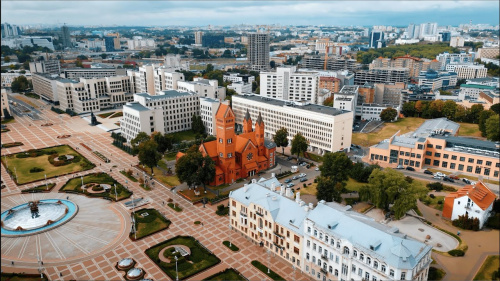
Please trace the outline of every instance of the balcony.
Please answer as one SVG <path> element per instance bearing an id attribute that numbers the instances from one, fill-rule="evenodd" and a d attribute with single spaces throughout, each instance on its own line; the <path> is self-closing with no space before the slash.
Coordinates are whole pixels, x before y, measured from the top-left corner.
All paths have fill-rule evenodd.
<path id="1" fill-rule="evenodd" d="M 241 216 L 246 217 L 247 217 L 247 213 L 242 211 L 240 213 Z"/>
<path id="2" fill-rule="evenodd" d="M 278 232 L 274 231 L 273 234 L 282 239 L 286 238 L 278 233 Z"/>
<path id="3" fill-rule="evenodd" d="M 255 212 L 256 214 L 257 215 L 261 217 L 263 217 L 263 214 L 259 212 Z"/>
<path id="4" fill-rule="evenodd" d="M 329 274 L 328 273 L 327 269 L 323 268 L 321 268 L 320 271 L 325 274 Z"/>
<path id="5" fill-rule="evenodd" d="M 274 245 L 282 250 L 284 250 L 284 247 L 280 245 L 275 242 L 273 242 Z"/>
<path id="6" fill-rule="evenodd" d="M 322 256 L 321 254 L 321 258 L 324 260 L 328 261 L 328 257 L 327 256 L 323 254 Z"/>

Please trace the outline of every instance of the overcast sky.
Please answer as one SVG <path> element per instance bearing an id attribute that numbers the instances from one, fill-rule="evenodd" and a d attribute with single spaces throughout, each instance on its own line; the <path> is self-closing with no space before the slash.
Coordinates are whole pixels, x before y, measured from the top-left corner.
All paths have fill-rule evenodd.
<path id="1" fill-rule="evenodd" d="M 440 25 L 456 25 L 470 22 L 497 25 L 499 21 L 499 1 L 397 1 L 392 1 L 233 1 L 1 1 L 1 21 L 19 25 L 30 24 L 59 24 L 66 23 L 70 25 L 126 25 L 149 26 L 188 25 L 194 26 L 213 25 L 251 24 L 334 25 L 387 25 L 404 26 L 410 23 L 436 22 Z"/>

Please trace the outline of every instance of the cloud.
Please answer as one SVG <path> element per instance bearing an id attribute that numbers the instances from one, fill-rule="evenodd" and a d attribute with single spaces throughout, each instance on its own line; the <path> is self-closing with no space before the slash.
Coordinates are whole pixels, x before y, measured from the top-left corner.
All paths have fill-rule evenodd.
<path id="1" fill-rule="evenodd" d="M 436 21 L 440 24 L 455 24 L 467 22 L 470 18 L 477 22 L 494 24 L 498 22 L 498 13 L 499 5 L 497 1 L 318 1 L 312 2 L 292 1 L 132 1 L 1 1 L 2 7 L 1 11 L 2 21 L 17 24 L 53 24 L 66 22 L 70 25 L 157 25 L 227 25 L 244 23 L 255 24 L 314 24 L 337 25 L 360 25 L 383 24 L 403 25 L 408 24 L 408 18 L 420 17 L 422 22 L 427 21 Z M 394 22 L 384 22 L 389 19 Z"/>

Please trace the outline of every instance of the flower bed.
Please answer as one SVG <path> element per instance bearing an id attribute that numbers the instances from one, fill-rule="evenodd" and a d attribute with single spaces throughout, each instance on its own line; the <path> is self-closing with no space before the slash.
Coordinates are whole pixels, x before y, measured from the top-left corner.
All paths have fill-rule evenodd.
<path id="1" fill-rule="evenodd" d="M 97 151 L 93 151 L 94 154 L 100 159 L 106 163 L 109 163 L 110 161 L 110 160 L 99 152 Z"/>
<path id="2" fill-rule="evenodd" d="M 80 145 L 90 151 L 92 151 L 92 149 L 83 143 L 80 143 Z"/>
<path id="3" fill-rule="evenodd" d="M 133 176 L 131 175 L 133 174 L 132 170 L 128 169 L 130 170 L 124 171 L 120 171 L 120 173 L 127 177 L 129 179 L 134 182 L 138 182 L 138 180 Z"/>
<path id="4" fill-rule="evenodd" d="M 62 136 L 57 136 L 58 139 L 63 139 L 71 137 L 71 135 L 60 135 Z"/>
<path id="5" fill-rule="evenodd" d="M 134 215 L 136 231 L 137 231 L 136 235 L 131 232 L 129 236 L 131 240 L 135 241 L 148 236 L 168 228 L 171 223 L 171 221 L 167 219 L 162 215 L 155 209 L 142 209 L 137 211 L 136 211 Z"/>
<path id="6" fill-rule="evenodd" d="M 209 281 L 207 280 L 214 281 L 222 281 L 226 280 L 239 281 L 245 281 L 247 280 L 241 273 L 236 270 L 232 268 L 228 268 L 223 271 L 217 273 L 203 280 L 205 281 Z"/>
<path id="7" fill-rule="evenodd" d="M 181 209 L 177 204 L 173 203 L 168 203 L 167 205 L 171 208 L 177 212 L 181 212 L 182 211 L 182 207 Z"/>
<path id="8" fill-rule="evenodd" d="M 49 192 L 54 188 L 56 184 L 54 183 L 48 183 L 46 186 L 45 184 L 30 188 L 22 190 L 20 191 L 23 193 L 28 193 L 45 192 Z"/>
<path id="9" fill-rule="evenodd" d="M 223 241 L 223 245 L 230 249 L 230 250 L 234 252 L 239 251 L 239 248 L 233 244 L 228 241 Z"/>
<path id="10" fill-rule="evenodd" d="M 87 185 L 95 183 L 96 184 L 107 184 L 111 186 L 111 188 L 105 192 L 99 193 L 89 193 L 85 187 L 82 191 L 82 180 L 80 177 L 71 179 L 67 181 L 59 191 L 62 192 L 77 193 L 84 194 L 90 197 L 98 197 L 114 201 L 116 201 L 115 192 L 115 183 L 116 185 L 116 193 L 119 201 L 128 198 L 132 195 L 132 192 L 128 190 L 124 187 L 112 177 L 105 173 L 99 172 L 101 173 L 93 173 L 83 176 L 83 184 Z"/>
<path id="11" fill-rule="evenodd" d="M 25 145 L 21 142 L 13 142 L 11 143 L 6 143 L 1 145 L 1 148 L 9 148 L 19 146 Z"/>

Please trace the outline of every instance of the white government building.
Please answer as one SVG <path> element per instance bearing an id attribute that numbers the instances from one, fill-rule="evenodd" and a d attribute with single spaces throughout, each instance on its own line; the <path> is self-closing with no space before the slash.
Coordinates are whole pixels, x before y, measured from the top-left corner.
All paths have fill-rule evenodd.
<path id="1" fill-rule="evenodd" d="M 295 196 L 288 188 L 284 189 L 274 175 L 269 179 L 255 180 L 230 193 L 229 216 L 231 228 L 248 239 L 283 259 L 296 269 L 311 275 L 313 279 L 326 281 L 337 280 L 427 280 L 431 257 L 432 246 L 416 241 L 399 232 L 398 228 L 393 228 L 377 223 L 373 219 L 354 211 L 348 206 L 320 201 L 315 208 L 312 204 L 306 205 L 300 198 L 300 191 Z"/>
<path id="2" fill-rule="evenodd" d="M 291 145 L 291 141 L 297 133 L 301 133 L 309 142 L 309 151 L 321 154 L 325 152 L 335 152 L 340 150 L 349 149 L 351 144 L 353 117 L 353 112 L 320 105 L 312 104 L 309 102 L 297 102 L 287 101 L 255 95 L 238 95 L 232 97 L 232 108 L 236 117 L 236 123 L 239 125 L 243 124 L 243 119 L 248 109 L 252 120 L 256 120 L 260 112 L 265 124 L 265 137 L 272 139 L 276 131 L 283 127 L 288 130 L 289 145 Z"/>

